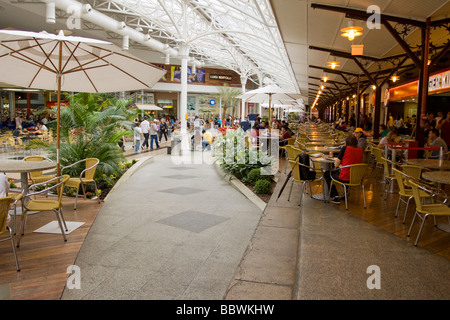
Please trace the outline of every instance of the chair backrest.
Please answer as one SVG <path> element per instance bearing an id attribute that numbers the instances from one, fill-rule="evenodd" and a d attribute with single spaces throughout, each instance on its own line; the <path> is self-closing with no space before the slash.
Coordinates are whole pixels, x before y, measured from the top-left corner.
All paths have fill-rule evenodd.
<path id="1" fill-rule="evenodd" d="M 379 148 L 375 146 L 373 146 L 372 151 L 376 161 L 378 162 L 376 163 L 380 163 L 382 162 L 381 158 L 383 157 L 382 150 Z"/>
<path id="2" fill-rule="evenodd" d="M 89 169 L 85 171 L 84 172 L 84 178 L 87 179 L 93 179 L 96 171 L 97 166 L 99 162 L 99 159 L 95 158 L 87 158 L 86 161 L 86 169 Z"/>
<path id="3" fill-rule="evenodd" d="M 404 173 L 414 178 L 419 179 L 421 178 L 422 171 L 424 170 L 424 167 L 411 165 L 402 165 L 401 167 Z"/>
<path id="4" fill-rule="evenodd" d="M 288 138 L 288 139 L 287 142 L 288 140 L 288 145 L 294 145 L 295 141 L 295 137 L 290 137 L 292 138 Z"/>
<path id="5" fill-rule="evenodd" d="M 13 147 L 15 147 L 16 143 L 16 141 L 14 137 L 11 136 L 7 138 L 8 140 L 9 145 Z"/>
<path id="6" fill-rule="evenodd" d="M 61 203 L 64 189 L 65 183 L 69 180 L 70 176 L 71 175 L 61 175 L 57 181 L 61 182 L 60 183 L 58 193 L 58 202 Z"/>
<path id="7" fill-rule="evenodd" d="M 43 156 L 28 156 L 23 159 L 25 161 L 44 161 L 46 158 Z M 44 176 L 43 175 L 42 171 L 33 171 L 29 173 L 31 179 L 36 178 Z"/>
<path id="8" fill-rule="evenodd" d="M 289 161 L 291 168 L 293 177 L 295 181 L 301 181 L 300 176 L 299 163 L 297 159 L 297 161 L 289 160 Z"/>
<path id="9" fill-rule="evenodd" d="M 350 177 L 349 184 L 355 185 L 357 184 L 361 184 L 362 181 L 366 170 L 368 166 L 368 164 L 366 163 L 359 163 L 361 164 L 356 164 L 350 165 Z"/>
<path id="10" fill-rule="evenodd" d="M 388 160 L 383 157 L 381 157 L 380 163 L 382 164 L 384 168 L 384 172 L 386 177 L 390 175 L 390 170 Z"/>
<path id="11" fill-rule="evenodd" d="M 291 145 L 287 145 L 286 148 L 288 160 L 294 160 L 295 156 L 296 156 L 295 151 L 295 147 L 294 147 Z"/>
<path id="12" fill-rule="evenodd" d="M 14 200 L 10 197 L 3 197 L 1 198 L 0 199 L 0 234 L 2 234 L 6 232 L 7 223 L 7 219 L 9 212 L 10 205 Z"/>
<path id="13" fill-rule="evenodd" d="M 393 168 L 393 171 L 395 175 L 397 182 L 397 183 L 399 187 L 399 192 L 400 194 L 404 194 L 406 193 L 405 190 L 405 178 L 402 173 L 402 172 L 395 168 Z"/>
<path id="14" fill-rule="evenodd" d="M 419 185 L 411 179 L 407 181 L 409 185 L 412 189 L 415 202 L 416 206 L 416 210 L 420 213 L 423 211 L 422 207 L 422 203 L 419 190 Z"/>

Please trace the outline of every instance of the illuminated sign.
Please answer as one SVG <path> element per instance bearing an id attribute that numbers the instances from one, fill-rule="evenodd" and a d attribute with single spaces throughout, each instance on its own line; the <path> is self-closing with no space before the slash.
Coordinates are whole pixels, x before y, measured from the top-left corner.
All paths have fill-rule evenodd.
<path id="1" fill-rule="evenodd" d="M 441 90 L 450 88 L 450 71 L 447 71 L 442 73 L 434 75 L 429 77 L 428 86 L 428 90 L 429 92 Z"/>

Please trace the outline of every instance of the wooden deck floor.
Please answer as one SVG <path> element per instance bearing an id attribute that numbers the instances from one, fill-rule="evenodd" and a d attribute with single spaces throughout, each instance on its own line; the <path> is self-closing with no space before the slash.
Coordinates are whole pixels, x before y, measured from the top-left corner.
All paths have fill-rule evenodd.
<path id="1" fill-rule="evenodd" d="M 14 300 L 58 300 L 61 296 L 68 277 L 67 267 L 73 265 L 85 238 L 103 202 L 99 204 L 96 200 L 90 200 L 78 199 L 77 210 L 73 210 L 74 198 L 63 198 L 63 209 L 65 220 L 70 221 L 85 222 L 82 226 L 67 235 L 67 242 L 64 242 L 62 235 L 56 234 L 35 233 L 33 231 L 56 219 L 54 212 L 46 212 L 29 215 L 24 237 L 21 238 L 20 248 L 16 248 L 21 271 L 17 273 L 10 241 L 0 242 L 0 285 L 4 292 L 10 292 L 10 298 Z M 18 223 L 19 230 L 21 220 L 19 216 Z"/>
<path id="2" fill-rule="evenodd" d="M 17 273 L 9 241 L 0 242 L 0 286 L 9 290 L 11 294 L 11 299 L 24 300 L 38 299 L 47 300 L 58 300 L 61 296 L 68 277 L 67 267 L 73 264 L 82 245 L 87 233 L 103 203 L 98 204 L 96 200 L 79 200 L 78 205 L 78 210 L 73 210 L 73 198 L 63 198 L 65 221 L 81 221 L 86 223 L 67 236 L 68 241 L 64 242 L 61 235 L 36 233 L 32 231 L 56 219 L 54 214 L 49 212 L 36 214 L 29 217 L 25 236 L 21 239 L 21 246 L 17 249 L 21 271 Z M 394 217 L 398 198 L 398 194 L 389 194 L 385 201 L 380 195 L 381 186 L 379 182 L 381 178 L 381 172 L 376 178 L 372 178 L 368 170 L 365 181 L 367 208 L 363 208 L 362 194 L 361 189 L 352 189 L 349 201 L 349 213 L 354 215 L 407 241 L 414 242 L 419 225 L 416 221 L 411 238 L 406 237 L 414 212 L 414 204 L 411 202 L 406 223 L 402 223 L 403 217 L 402 213 L 398 218 Z M 433 221 L 431 218 L 426 224 L 418 246 L 429 250 L 450 260 L 450 234 L 440 230 L 433 226 Z M 344 211 L 346 206 L 341 202 L 340 207 Z M 446 217 L 436 222 L 447 222 Z M 280 167 L 283 171 L 284 162 L 280 162 Z M 400 212 L 403 213 L 405 207 L 401 206 Z"/>

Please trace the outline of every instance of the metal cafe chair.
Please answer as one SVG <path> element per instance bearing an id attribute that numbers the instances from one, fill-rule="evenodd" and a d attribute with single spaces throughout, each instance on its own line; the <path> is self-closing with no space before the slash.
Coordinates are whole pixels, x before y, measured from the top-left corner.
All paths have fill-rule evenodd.
<path id="1" fill-rule="evenodd" d="M 64 240 L 67 241 L 64 230 L 69 231 L 63 216 L 62 207 L 62 197 L 65 184 L 69 178 L 68 174 L 63 176 L 58 176 L 48 181 L 30 186 L 30 192 L 24 196 L 24 209 L 21 217 L 22 219 L 21 230 L 18 237 L 17 244 L 19 248 L 21 236 L 24 236 L 25 229 L 28 215 L 27 211 L 39 211 L 37 212 L 53 211 L 56 215 Z M 58 195 L 57 200 L 39 199 L 31 199 L 31 197 L 40 194 L 45 194 L 54 189 Z M 33 192 L 34 188 L 43 185 L 48 187 L 39 191 Z"/>
<path id="2" fill-rule="evenodd" d="M 394 173 L 396 177 L 397 183 L 399 187 L 399 196 L 396 210 L 395 217 L 398 217 L 398 213 L 400 204 L 402 202 L 406 204 L 406 208 L 405 208 L 403 220 L 403 225 L 405 222 L 410 200 L 414 198 L 413 192 L 408 183 L 406 182 L 410 179 L 414 179 L 414 178 L 401 171 L 397 169 L 393 168 Z M 420 195 L 421 199 L 426 198 L 431 198 L 431 196 L 427 193 L 422 190 L 419 190 Z M 406 201 L 402 198 L 407 198 L 408 200 Z"/>
<path id="3" fill-rule="evenodd" d="M 335 179 L 331 176 L 332 179 L 330 184 L 329 193 L 328 197 L 330 198 L 331 193 L 331 189 L 334 184 L 338 184 L 344 186 L 344 194 L 345 200 L 346 210 L 348 210 L 347 195 L 347 188 L 361 186 L 363 195 L 364 208 L 366 208 L 365 191 L 363 181 L 364 175 L 368 165 L 367 163 L 363 163 L 359 164 L 355 164 L 344 166 L 339 167 L 333 170 L 340 170 L 343 168 L 350 167 L 350 179 L 348 183 L 341 182 Z"/>
<path id="4" fill-rule="evenodd" d="M 99 159 L 95 158 L 87 158 L 78 161 L 70 165 L 66 166 L 61 169 L 61 174 L 65 170 L 74 166 L 81 163 L 85 162 L 85 169 L 81 171 L 79 177 L 72 177 L 65 183 L 65 187 L 74 188 L 76 189 L 76 197 L 74 205 L 74 210 L 76 210 L 78 196 L 78 192 L 81 185 L 84 197 L 86 198 L 86 194 L 85 187 L 86 184 L 93 184 L 94 186 L 98 201 L 100 204 L 100 197 L 97 185 L 94 179 L 96 169 L 99 163 Z"/>
<path id="5" fill-rule="evenodd" d="M 9 209 L 11 204 L 15 200 L 11 197 L 2 197 L 4 198 L 0 198 L 0 236 L 6 235 L 7 237 L 3 239 L 0 240 L 0 241 L 9 240 L 11 241 L 12 250 L 14 255 L 17 270 L 19 273 L 20 269 L 16 252 L 14 238 L 12 234 L 11 229 L 7 224 L 7 218 L 9 213 Z"/>
<path id="6" fill-rule="evenodd" d="M 415 181 L 411 179 L 409 183 L 412 189 L 416 206 L 416 210 L 407 235 L 409 237 L 411 234 L 416 217 L 422 220 L 414 245 L 417 246 L 424 225 L 426 220 L 429 216 L 433 216 L 434 218 L 438 216 L 450 216 L 450 207 L 445 203 L 447 199 L 442 203 L 422 204 L 420 193 L 420 189 L 428 193 L 432 196 L 436 196 L 435 195 L 434 191 L 442 192 L 439 190 L 430 190 L 425 187 L 420 185 Z M 436 225 L 436 219 L 433 223 Z"/>

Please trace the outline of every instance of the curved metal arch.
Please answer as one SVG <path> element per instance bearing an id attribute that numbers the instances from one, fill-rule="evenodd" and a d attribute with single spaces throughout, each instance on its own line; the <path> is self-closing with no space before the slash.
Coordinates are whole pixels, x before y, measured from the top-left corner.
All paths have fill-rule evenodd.
<path id="1" fill-rule="evenodd" d="M 253 66 L 250 70 L 262 70 L 282 86 L 286 85 L 299 92 L 298 86 L 283 43 L 270 5 L 269 0 L 114 0 L 110 1 L 98 0 L 83 0 L 90 3 L 96 10 L 108 15 L 122 15 L 124 20 L 130 20 L 130 25 L 146 27 L 151 30 L 151 37 L 162 42 L 174 47 L 181 41 L 189 44 L 192 49 L 192 54 L 238 72 L 250 69 L 245 66 L 244 60 Z M 228 55 L 220 55 L 215 57 L 207 52 L 213 50 L 211 43 L 225 49 L 233 48 Z"/>

